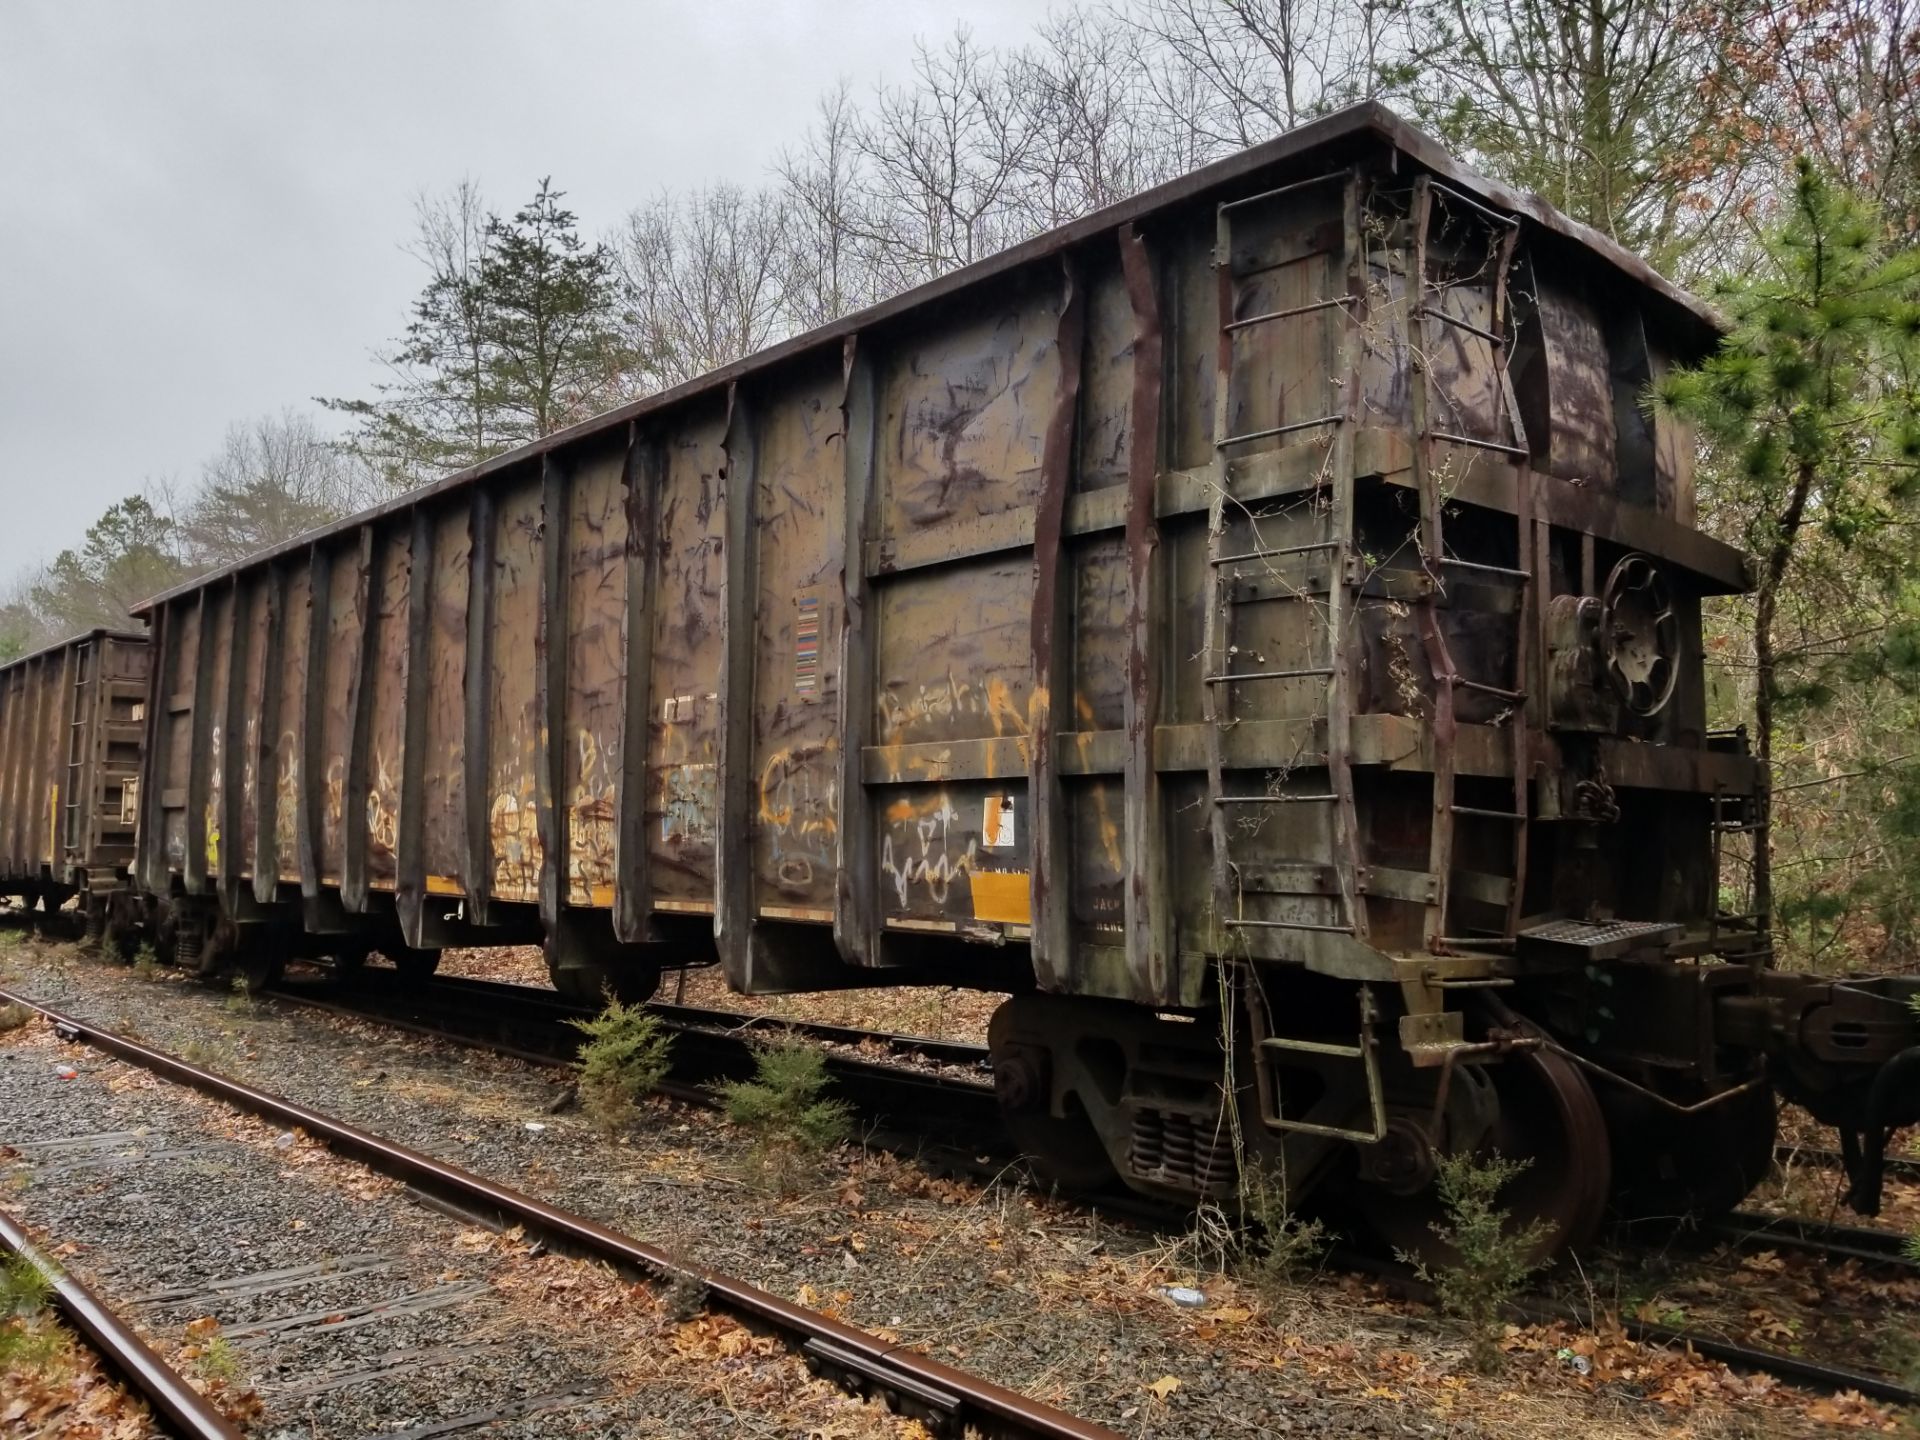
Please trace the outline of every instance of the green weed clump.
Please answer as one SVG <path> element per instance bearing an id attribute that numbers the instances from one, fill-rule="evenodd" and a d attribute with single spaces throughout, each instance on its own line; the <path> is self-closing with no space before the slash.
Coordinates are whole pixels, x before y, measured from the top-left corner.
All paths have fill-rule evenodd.
<path id="1" fill-rule="evenodd" d="M 27 1007 L 16 1003 L 8 1003 L 0 1007 L 0 1033 L 7 1033 L 23 1028 L 31 1019 L 34 1012 Z"/>
<path id="2" fill-rule="evenodd" d="M 1530 1162 L 1506 1160 L 1496 1154 L 1485 1161 L 1469 1153 L 1440 1158 L 1434 1183 L 1446 1217 L 1431 1227 L 1452 1257 L 1431 1266 L 1403 1254 L 1401 1259 L 1413 1262 L 1417 1276 L 1434 1286 L 1442 1312 L 1461 1322 L 1467 1333 L 1474 1365 L 1484 1373 L 1498 1369 L 1502 1356 L 1498 1347 L 1508 1305 L 1543 1263 L 1534 1257 L 1552 1233 L 1552 1225 L 1537 1218 L 1518 1228 L 1510 1224 L 1510 1213 L 1496 1204 L 1499 1192 L 1526 1169 Z"/>
<path id="3" fill-rule="evenodd" d="M 31 1316 L 43 1311 L 52 1294 L 52 1278 L 31 1260 L 23 1256 L 15 1255 L 7 1258 L 0 1268 L 0 1317 Z"/>
<path id="4" fill-rule="evenodd" d="M 830 1082 L 821 1050 L 791 1037 L 756 1047 L 754 1080 L 726 1082 L 716 1088 L 728 1120 L 751 1137 L 750 1179 L 780 1194 L 794 1194 L 815 1171 L 820 1157 L 851 1135 L 851 1110 L 843 1103 L 824 1094 Z"/>
<path id="5" fill-rule="evenodd" d="M 1242 1168 L 1240 1184 L 1241 1220 L 1256 1232 L 1241 1242 L 1238 1269 L 1263 1293 L 1284 1289 L 1317 1271 L 1330 1242 L 1322 1221 L 1304 1219 L 1293 1210 L 1284 1177 L 1277 1167 L 1250 1160 Z"/>
<path id="6" fill-rule="evenodd" d="M 628 1005 L 608 994 L 604 1009 L 594 1017 L 569 1021 L 588 1038 L 580 1047 L 581 1075 L 578 1088 L 583 1110 L 610 1139 L 632 1121 L 639 1099 L 657 1089 L 670 1070 L 672 1037 L 663 1030 L 657 1017 L 640 1005 Z"/>
<path id="7" fill-rule="evenodd" d="M 135 978 L 144 981 L 157 981 L 160 977 L 160 969 L 157 955 L 151 944 L 143 943 L 134 952 L 132 971 Z"/>

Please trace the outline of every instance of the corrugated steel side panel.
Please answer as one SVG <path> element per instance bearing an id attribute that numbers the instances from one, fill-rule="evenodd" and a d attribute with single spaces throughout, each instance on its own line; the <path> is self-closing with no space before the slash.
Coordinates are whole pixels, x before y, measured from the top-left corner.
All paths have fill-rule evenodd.
<path id="1" fill-rule="evenodd" d="M 1359 853 L 1417 890 L 1431 809 L 1420 734 L 1434 687 L 1407 605 L 1423 566 L 1405 547 L 1419 507 L 1411 425 L 1405 154 L 1382 136 L 1351 135 L 1238 176 L 1245 192 L 1358 164 L 1356 178 L 1236 213 L 1230 256 L 1216 256 L 1216 193 L 1188 194 L 879 315 L 832 348 L 816 342 L 576 431 L 155 602 L 159 660 L 141 875 L 151 889 L 341 902 L 347 915 L 394 904 L 409 936 L 451 909 L 478 924 L 600 914 L 620 941 L 690 944 L 711 928 L 731 981 L 745 989 L 828 983 L 828 967 L 913 965 L 918 954 L 1031 955 L 1041 985 L 1178 1004 L 1201 995 L 1220 920 L 1209 814 L 1222 768 L 1243 788 L 1318 767 L 1336 787 L 1331 749 L 1368 768 Z M 1565 241 L 1530 277 L 1542 300 L 1524 375 L 1503 374 L 1481 338 L 1493 311 L 1485 282 L 1445 287 L 1426 302 L 1445 316 L 1424 363 L 1451 439 L 1428 440 L 1447 498 L 1505 536 L 1536 514 L 1556 589 L 1577 588 L 1581 536 L 1661 555 L 1706 591 L 1740 586 L 1740 557 L 1693 531 L 1685 437 L 1659 429 L 1638 469 L 1603 451 L 1623 426 L 1609 352 L 1668 364 L 1667 350 L 1608 331 L 1644 297 L 1617 273 L 1581 266 Z M 1368 491 L 1333 541 L 1378 572 L 1335 651 L 1309 604 L 1242 605 L 1239 661 L 1206 653 L 1221 526 L 1223 476 L 1263 546 L 1313 550 L 1331 522 L 1315 505 L 1335 449 Z M 1324 930 L 1333 812 L 1235 821 L 1276 915 Z M 1461 602 L 1441 619 L 1464 674 L 1496 674 L 1514 619 Z M 1492 780 L 1514 752 L 1495 703 L 1462 693 L 1462 774 Z M 1223 664 L 1269 671 L 1231 726 L 1210 725 L 1206 686 Z M 1385 947 L 1417 949 L 1420 901 L 1385 893 L 1364 902 Z M 1326 587 L 1325 562 L 1310 555 L 1231 581 L 1234 603 L 1259 601 L 1262 583 Z M 1325 734 L 1326 679 L 1335 664 L 1352 668 L 1351 736 Z M 1698 734 L 1697 663 L 1683 695 L 1660 740 Z M 1501 457 L 1528 405 L 1541 412 L 1526 464 Z M 1365 214 L 1366 258 L 1346 209 L 1364 189 L 1383 198 Z M 1338 304 L 1371 316 L 1358 348 Z M 1491 842 L 1469 857 L 1476 872 L 1500 870 Z M 1630 470 L 1647 493 L 1614 488 Z"/>

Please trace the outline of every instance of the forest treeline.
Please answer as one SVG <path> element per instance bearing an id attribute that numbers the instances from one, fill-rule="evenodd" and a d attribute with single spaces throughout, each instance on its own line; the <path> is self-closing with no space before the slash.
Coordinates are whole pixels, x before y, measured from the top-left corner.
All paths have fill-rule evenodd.
<path id="1" fill-rule="evenodd" d="M 410 244 L 422 281 L 368 395 L 318 398 L 236 424 L 191 486 L 146 486 L 107 510 L 74 546 L 0 596 L 0 658 L 89 625 L 125 623 L 128 606 L 176 581 L 852 311 L 1358 99 L 1382 99 L 1487 173 L 1533 191 L 1720 303 L 1737 323 L 1725 363 L 1656 397 L 1696 419 L 1706 439 L 1701 523 L 1760 557 L 1761 593 L 1717 605 L 1709 618 L 1710 683 L 1717 721 L 1753 723 L 1773 761 L 1778 800 L 1771 888 L 1792 950 L 1801 960 L 1912 958 L 1920 921 L 1920 575 L 1911 561 L 1920 467 L 1914 398 L 1920 232 L 1920 0 L 1116 0 L 1053 10 L 1018 49 L 981 47 L 964 28 L 918 49 L 907 72 L 867 92 L 843 83 L 821 95 L 809 127 L 756 177 L 646 198 L 607 235 L 586 236 L 551 177 L 505 207 L 467 182 L 421 196 Z"/>

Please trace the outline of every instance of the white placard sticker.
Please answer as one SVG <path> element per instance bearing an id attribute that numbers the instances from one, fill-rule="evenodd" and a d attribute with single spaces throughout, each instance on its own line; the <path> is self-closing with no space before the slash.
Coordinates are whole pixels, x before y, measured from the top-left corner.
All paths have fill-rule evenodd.
<path id="1" fill-rule="evenodd" d="M 1015 813 L 1012 797 L 1000 795 L 990 795 L 985 798 L 981 836 L 981 845 L 986 848 L 1010 848 L 1016 845 Z"/>

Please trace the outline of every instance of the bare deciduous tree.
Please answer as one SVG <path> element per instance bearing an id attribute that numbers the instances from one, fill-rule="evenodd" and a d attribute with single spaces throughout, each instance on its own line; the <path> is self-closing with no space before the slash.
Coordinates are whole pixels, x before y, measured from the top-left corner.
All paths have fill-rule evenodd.
<path id="1" fill-rule="evenodd" d="M 290 410 L 229 427 L 219 452 L 204 464 L 199 487 L 179 508 L 178 539 L 187 561 L 197 566 L 213 567 L 230 563 L 373 504 L 384 487 L 365 463 L 323 435 L 308 416 Z"/>
<path id="2" fill-rule="evenodd" d="M 781 193 L 719 185 L 682 196 L 664 194 L 630 213 L 615 245 L 637 370 L 655 389 L 687 381 L 768 345 L 788 330 L 789 206 Z"/>
<path id="3" fill-rule="evenodd" d="M 1189 130 L 1192 143 L 1209 158 L 1256 143 L 1339 106 L 1380 93 L 1400 77 L 1406 43 L 1406 0 L 1142 0 L 1113 12 L 1141 35 L 1155 101 L 1166 115 Z"/>

